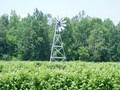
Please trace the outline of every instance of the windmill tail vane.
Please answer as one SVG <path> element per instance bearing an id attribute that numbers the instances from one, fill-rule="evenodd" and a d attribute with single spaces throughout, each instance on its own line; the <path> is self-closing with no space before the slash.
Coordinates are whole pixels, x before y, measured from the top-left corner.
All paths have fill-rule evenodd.
<path id="1" fill-rule="evenodd" d="M 61 37 L 60 32 L 65 29 L 66 23 L 65 25 L 66 21 L 62 18 L 62 19 L 57 18 L 56 20 L 55 18 L 56 22 L 54 34 L 53 42 L 51 50 L 50 61 L 62 61 L 66 59 L 66 58 L 64 50 L 62 41 Z"/>

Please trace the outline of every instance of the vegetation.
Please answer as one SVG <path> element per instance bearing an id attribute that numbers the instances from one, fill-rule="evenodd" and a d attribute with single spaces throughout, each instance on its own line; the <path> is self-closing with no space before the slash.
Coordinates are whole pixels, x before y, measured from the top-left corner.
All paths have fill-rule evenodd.
<path id="1" fill-rule="evenodd" d="M 86 90 L 119 90 L 120 88 L 120 63 L 114 63 L 110 62 L 104 63 L 82 62 L 78 61 L 74 62 L 50 62 L 40 62 L 36 61 L 32 62 L 28 61 L 10 61 L 4 62 L 6 61 L 0 61 L 0 89 L 3 90 L 79 90 L 77 89 Z"/>
<path id="2" fill-rule="evenodd" d="M 55 22 L 53 17 L 49 14 L 45 14 L 37 9 L 36 8 L 33 14 L 33 15 L 28 14 L 28 16 L 24 18 L 20 18 L 20 16 L 16 14 L 16 12 L 15 11 L 11 11 L 11 15 L 9 16 L 6 14 L 0 16 L 0 59 L 5 60 L 49 60 L 50 55 L 50 51 L 52 43 Z M 109 19 L 105 19 L 103 22 L 100 18 L 93 18 L 87 15 L 86 15 L 84 11 L 83 11 L 71 19 L 67 17 L 65 18 L 67 22 L 67 26 L 65 30 L 61 33 L 64 44 L 65 51 L 67 58 L 68 62 L 70 60 L 79 60 L 79 59 L 83 61 L 99 61 L 97 62 L 106 61 L 120 61 L 120 23 L 119 23 L 115 26 L 113 22 Z M 53 19 L 51 25 L 50 22 L 49 18 Z"/>

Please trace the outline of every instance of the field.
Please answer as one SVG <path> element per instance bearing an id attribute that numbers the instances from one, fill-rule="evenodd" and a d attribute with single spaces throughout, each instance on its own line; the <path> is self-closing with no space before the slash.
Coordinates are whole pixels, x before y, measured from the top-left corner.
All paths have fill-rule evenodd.
<path id="1" fill-rule="evenodd" d="M 80 90 L 78 89 L 85 90 L 119 90 L 120 88 L 120 63 L 109 62 L 105 63 L 84 62 L 79 61 L 73 62 L 44 62 L 34 61 L 36 62 L 28 61 L 0 61 L 0 90 Z"/>

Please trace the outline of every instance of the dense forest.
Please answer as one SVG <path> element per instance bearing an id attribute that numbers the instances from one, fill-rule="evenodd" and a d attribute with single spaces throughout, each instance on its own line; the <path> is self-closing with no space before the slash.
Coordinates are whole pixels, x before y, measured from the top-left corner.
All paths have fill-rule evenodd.
<path id="1" fill-rule="evenodd" d="M 0 60 L 39 60 L 43 61 L 45 60 L 49 60 L 50 56 L 50 52 L 52 44 L 54 28 L 55 23 L 54 18 L 51 14 L 45 14 L 41 11 L 37 9 L 35 9 L 32 15 L 28 14 L 27 17 L 21 18 L 15 11 L 11 11 L 10 15 L 5 14 L 1 16 L 0 17 Z M 67 59 L 67 61 L 73 60 L 92 61 L 99 61 L 97 62 L 106 61 L 120 61 L 120 24 L 119 22 L 116 26 L 110 19 L 107 19 L 103 20 L 99 18 L 91 17 L 85 14 L 85 11 L 80 11 L 79 14 L 71 18 L 65 17 L 66 22 L 67 21 L 66 25 L 67 24 L 66 28 L 61 34 L 65 51 Z"/>

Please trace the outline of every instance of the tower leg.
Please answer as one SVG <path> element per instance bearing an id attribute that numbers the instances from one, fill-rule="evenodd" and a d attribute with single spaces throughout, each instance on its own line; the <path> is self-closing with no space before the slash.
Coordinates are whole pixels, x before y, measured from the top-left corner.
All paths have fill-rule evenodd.
<path id="1" fill-rule="evenodd" d="M 52 49 L 51 47 L 51 52 L 50 61 L 61 61 L 66 59 L 64 50 L 62 41 L 60 33 L 57 33 L 55 32 L 53 40 Z"/>

